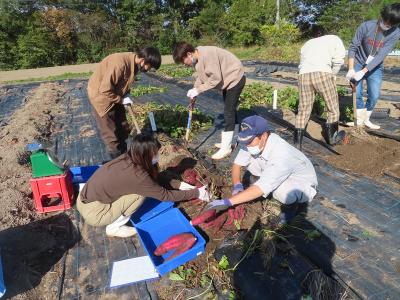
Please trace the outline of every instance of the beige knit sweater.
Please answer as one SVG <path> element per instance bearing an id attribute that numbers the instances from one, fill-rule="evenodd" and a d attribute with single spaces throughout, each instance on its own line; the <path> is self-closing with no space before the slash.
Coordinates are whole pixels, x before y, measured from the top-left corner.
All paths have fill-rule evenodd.
<path id="1" fill-rule="evenodd" d="M 198 91 L 200 93 L 213 88 L 217 88 L 223 90 L 232 88 L 240 81 L 244 74 L 243 66 L 240 60 L 235 55 L 224 49 L 213 46 L 199 46 L 197 48 L 199 55 L 198 61 L 195 67 L 197 74 L 197 79 L 194 86 Z"/>

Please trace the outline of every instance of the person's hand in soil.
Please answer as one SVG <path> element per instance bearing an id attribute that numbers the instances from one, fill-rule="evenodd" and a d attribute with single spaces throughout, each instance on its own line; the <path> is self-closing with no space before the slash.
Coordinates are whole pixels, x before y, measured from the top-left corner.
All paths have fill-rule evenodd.
<path id="1" fill-rule="evenodd" d="M 199 195 L 198 199 L 199 199 L 203 201 L 209 202 L 210 200 L 210 195 L 206 185 L 205 185 L 199 188 Z"/>
<path id="2" fill-rule="evenodd" d="M 229 199 L 223 199 L 219 200 L 214 200 L 207 205 L 207 209 L 214 209 L 218 212 L 220 212 L 228 209 L 228 208 L 232 206 L 232 204 Z"/>
<path id="3" fill-rule="evenodd" d="M 244 189 L 243 185 L 241 184 L 243 183 L 237 183 L 239 184 L 235 184 L 233 187 L 232 194 L 232 196 L 237 194 L 243 191 Z"/>

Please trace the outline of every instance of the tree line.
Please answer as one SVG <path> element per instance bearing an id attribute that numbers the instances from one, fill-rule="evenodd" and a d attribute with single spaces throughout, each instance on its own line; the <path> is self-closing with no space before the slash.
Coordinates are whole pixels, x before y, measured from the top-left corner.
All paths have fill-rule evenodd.
<path id="1" fill-rule="evenodd" d="M 97 62 L 110 53 L 124 51 L 133 51 L 138 48 L 150 44 L 159 48 L 162 54 L 170 54 L 176 41 L 186 40 L 195 44 L 229 46 L 273 45 L 277 47 L 284 47 L 308 37 L 313 24 L 318 24 L 330 33 L 337 34 L 348 44 L 361 21 L 378 17 L 381 9 L 385 4 L 397 2 L 392 0 L 206 0 L 96 0 L 89 1 L 79 0 L 2 0 L 0 4 L 0 66 L 2 70 Z"/>

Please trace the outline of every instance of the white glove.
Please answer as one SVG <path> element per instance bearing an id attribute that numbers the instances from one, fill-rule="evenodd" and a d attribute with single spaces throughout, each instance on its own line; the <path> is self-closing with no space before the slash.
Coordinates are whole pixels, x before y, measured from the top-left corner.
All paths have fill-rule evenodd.
<path id="1" fill-rule="evenodd" d="M 356 72 L 354 76 L 354 79 L 357 81 L 363 80 L 361 79 L 363 78 L 365 74 L 364 71 L 360 70 L 361 71 Z"/>
<path id="2" fill-rule="evenodd" d="M 199 191 L 199 195 L 198 199 L 202 200 L 203 201 L 209 202 L 210 200 L 210 195 L 208 191 L 207 190 L 207 186 L 203 186 L 198 189 Z"/>
<path id="3" fill-rule="evenodd" d="M 193 186 L 184 182 L 181 182 L 179 188 L 179 190 L 190 190 L 195 188 L 195 186 Z"/>
<path id="4" fill-rule="evenodd" d="M 192 88 L 194 89 L 190 89 L 187 93 L 187 98 L 188 96 L 191 100 L 192 99 L 198 96 L 199 94 L 199 93 L 196 88 Z"/>
<path id="5" fill-rule="evenodd" d="M 349 81 L 351 81 L 351 79 L 353 79 L 355 74 L 355 70 L 353 69 L 349 69 L 349 70 L 346 75 L 346 79 Z"/>
<path id="6" fill-rule="evenodd" d="M 123 101 L 123 105 L 132 105 L 133 103 L 133 102 L 130 97 L 131 96 L 128 96 L 124 98 Z"/>

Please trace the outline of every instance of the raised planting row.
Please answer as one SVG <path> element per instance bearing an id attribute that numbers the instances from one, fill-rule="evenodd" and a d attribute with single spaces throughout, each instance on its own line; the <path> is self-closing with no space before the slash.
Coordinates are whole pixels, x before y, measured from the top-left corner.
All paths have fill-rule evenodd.
<path id="1" fill-rule="evenodd" d="M 189 68 L 185 66 L 181 65 L 172 64 L 168 64 L 166 65 L 162 65 L 157 71 L 157 75 L 158 75 L 169 78 L 176 78 L 187 77 L 192 76 L 194 72 L 194 68 Z"/>
<path id="2" fill-rule="evenodd" d="M 178 104 L 174 106 L 169 104 L 164 105 L 153 102 L 148 102 L 144 104 L 137 104 L 133 106 L 134 113 L 140 128 L 150 128 L 150 122 L 148 118 L 148 113 L 153 112 L 158 131 L 163 132 L 174 138 L 180 138 L 185 135 L 188 119 L 188 108 L 182 105 Z M 206 115 L 196 108 L 195 108 L 192 115 L 190 139 L 200 131 L 209 129 L 213 125 L 213 120 L 210 116 Z M 132 121 L 130 116 L 128 116 L 128 122 Z"/>
<path id="3" fill-rule="evenodd" d="M 274 88 L 272 85 L 261 83 L 253 83 L 245 86 L 241 94 L 239 108 L 248 109 L 257 106 L 268 105 L 272 105 L 273 101 L 273 92 Z M 296 113 L 299 103 L 299 95 L 298 90 L 292 87 L 286 87 L 286 88 L 278 90 L 278 107 L 282 109 L 288 109 Z M 326 117 L 326 104 L 323 98 L 317 94 L 315 100 L 312 113 L 322 117 Z M 340 105 L 341 119 L 344 121 L 352 120 L 352 105 L 341 102 Z M 340 98 L 345 97 L 347 94 L 346 89 L 338 86 L 337 91 Z"/>

